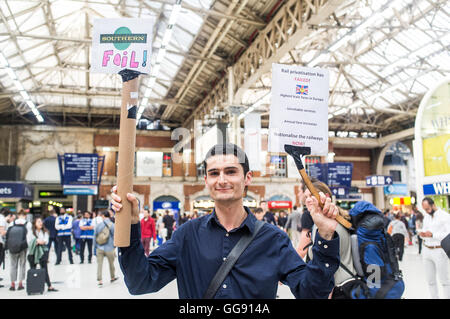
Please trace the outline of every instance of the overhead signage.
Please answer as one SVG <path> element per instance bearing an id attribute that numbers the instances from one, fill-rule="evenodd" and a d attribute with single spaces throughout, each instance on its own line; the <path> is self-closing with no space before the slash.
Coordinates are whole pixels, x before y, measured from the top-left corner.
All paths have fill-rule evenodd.
<path id="1" fill-rule="evenodd" d="M 40 190 L 39 193 L 39 198 L 66 198 L 66 197 L 63 192 L 64 191 L 58 190 Z"/>
<path id="2" fill-rule="evenodd" d="M 407 184 L 403 184 L 395 183 L 397 184 L 387 185 L 389 186 L 384 186 L 384 194 L 387 195 L 405 195 L 403 196 L 409 195 L 409 192 Z"/>
<path id="3" fill-rule="evenodd" d="M 350 188 L 348 187 L 330 187 L 330 189 L 335 197 L 337 198 L 335 199 L 341 199 L 348 198 Z"/>
<path id="4" fill-rule="evenodd" d="M 98 186 L 96 185 L 64 185 L 63 191 L 64 195 L 97 195 L 98 193 Z"/>
<path id="5" fill-rule="evenodd" d="M 366 176 L 366 186 L 380 186 L 391 185 L 393 184 L 393 180 L 392 176 L 377 175 L 373 175 L 371 176 Z"/>
<path id="6" fill-rule="evenodd" d="M 324 155 L 328 154 L 328 105 L 329 83 L 329 73 L 325 69 L 301 67 L 293 65 L 272 64 L 272 85 L 269 130 L 269 152 L 284 152 L 284 145 L 291 145 L 311 148 L 311 155 Z"/>
<path id="7" fill-rule="evenodd" d="M 33 190 L 32 186 L 29 185 L 24 183 L 14 183 L 10 182 L 12 183 L 0 183 L 0 198 L 16 198 L 32 200 L 33 198 Z"/>
<path id="8" fill-rule="evenodd" d="M 98 166 L 99 158 L 98 154 L 67 153 L 64 156 L 64 185 L 94 185 L 98 184 Z"/>
<path id="9" fill-rule="evenodd" d="M 353 163 L 335 162 L 333 163 L 329 163 L 326 165 L 328 169 L 327 174 L 328 180 L 327 184 L 330 186 L 338 186 L 336 185 L 342 186 L 351 187 L 352 174 L 353 168 Z"/>
<path id="10" fill-rule="evenodd" d="M 95 19 L 93 22 L 92 47 L 91 54 L 91 67 L 90 71 L 94 73 L 106 73 L 117 74 L 122 70 L 127 69 L 140 72 L 146 74 L 150 74 L 150 60 L 152 49 L 152 43 L 154 19 L 140 19 L 126 18 L 124 19 Z"/>
<path id="11" fill-rule="evenodd" d="M 60 170 L 61 180 L 63 187 L 63 195 L 98 195 L 98 185 L 100 184 L 104 161 L 105 156 L 99 156 L 98 154 L 84 153 L 67 153 L 63 155 L 58 155 L 58 162 Z"/>
<path id="12" fill-rule="evenodd" d="M 310 164 L 308 167 L 309 175 L 318 179 L 323 182 L 329 186 L 338 187 L 343 187 L 350 188 L 351 186 L 353 167 L 353 163 L 345 162 L 335 162 L 333 163 L 322 163 Z"/>
<path id="13" fill-rule="evenodd" d="M 446 181 L 448 182 L 438 182 L 430 184 L 427 184 L 423 185 L 423 189 L 424 195 L 445 195 L 450 194 L 450 181 Z"/>

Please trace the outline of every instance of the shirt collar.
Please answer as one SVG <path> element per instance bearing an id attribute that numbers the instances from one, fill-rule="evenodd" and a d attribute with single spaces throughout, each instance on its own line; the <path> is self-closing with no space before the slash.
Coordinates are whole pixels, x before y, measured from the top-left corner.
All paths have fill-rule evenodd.
<path id="1" fill-rule="evenodd" d="M 238 229 L 246 227 L 252 234 L 255 228 L 256 218 L 248 207 L 244 206 L 245 211 L 247 212 L 247 216 L 239 227 L 235 228 Z M 220 223 L 218 219 L 214 208 L 213 212 L 206 217 L 205 222 L 205 226 L 212 224 L 212 222 L 216 223 L 216 225 L 223 227 Z"/>

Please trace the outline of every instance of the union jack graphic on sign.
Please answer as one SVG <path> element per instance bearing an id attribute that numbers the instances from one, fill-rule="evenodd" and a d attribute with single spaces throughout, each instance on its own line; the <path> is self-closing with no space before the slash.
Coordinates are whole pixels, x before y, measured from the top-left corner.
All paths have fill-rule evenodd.
<path id="1" fill-rule="evenodd" d="M 303 95 L 308 95 L 308 86 L 306 85 L 296 85 L 296 94 Z"/>

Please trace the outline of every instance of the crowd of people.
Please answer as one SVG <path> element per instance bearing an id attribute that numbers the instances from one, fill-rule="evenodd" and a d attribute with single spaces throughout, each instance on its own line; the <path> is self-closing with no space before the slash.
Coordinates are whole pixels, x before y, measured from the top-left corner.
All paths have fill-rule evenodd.
<path id="1" fill-rule="evenodd" d="M 111 282 L 116 281 L 114 261 L 115 255 L 113 238 L 114 234 L 114 219 L 109 211 L 104 211 L 93 213 L 87 211 L 83 213 L 79 211 L 75 218 L 62 207 L 57 214 L 55 209 L 50 209 L 47 214 L 33 216 L 22 210 L 16 213 L 4 208 L 0 214 L 0 263 L 5 267 L 6 260 L 5 255 L 9 253 L 10 291 L 21 290 L 25 289 L 24 282 L 26 278 L 27 268 L 26 261 L 28 260 L 30 269 L 35 269 L 38 265 L 45 270 L 45 282 L 48 288 L 47 292 L 54 292 L 59 291 L 52 286 L 48 269 L 49 255 L 53 248 L 56 261 L 55 266 L 60 265 L 62 261 L 63 252 L 67 252 L 68 262 L 74 265 L 74 255 L 79 256 L 79 263 L 83 264 L 87 256 L 87 263 L 92 263 L 93 256 L 96 256 L 97 266 L 97 277 L 98 285 L 102 286 L 102 279 L 103 257 L 107 257 L 109 263 Z M 103 233 L 103 242 L 99 239 Z M 105 227 L 109 230 L 104 231 Z"/>
<path id="2" fill-rule="evenodd" d="M 45 281 L 48 292 L 55 292 L 59 290 L 52 286 L 48 269 L 49 255 L 52 250 L 55 255 L 55 266 L 61 265 L 63 254 L 66 254 L 69 264 L 76 262 L 73 256 L 78 256 L 80 264 L 97 262 L 97 283 L 100 288 L 103 284 L 102 272 L 104 257 L 108 260 L 111 282 L 118 280 L 114 263 L 117 256 L 114 244 L 114 212 L 110 210 L 97 212 L 79 211 L 74 217 L 72 212 L 60 207 L 59 212 L 52 208 L 44 215 L 33 215 L 22 209 L 18 212 L 14 212 L 7 208 L 0 210 L 0 266 L 9 267 L 10 277 L 10 291 L 21 290 L 25 289 L 24 281 L 26 280 L 27 269 L 34 269 L 38 266 L 45 270 Z M 176 222 L 173 212 L 168 210 L 162 214 L 150 213 L 149 209 L 142 209 L 140 214 L 142 243 L 147 257 L 152 251 L 170 239 L 177 227 L 199 215 L 196 211 L 192 213 L 188 212 L 180 214 Z M 98 238 L 102 232 L 106 234 L 102 243 Z M 6 257 L 8 253 L 10 263 L 6 266 Z M 6 286 L 0 284 L 0 289 Z M 0 281 L 4 279 L 0 276 Z"/>
<path id="3" fill-rule="evenodd" d="M 120 261 L 130 293 L 143 293 L 158 290 L 177 275 L 172 270 L 175 255 L 181 252 L 170 250 L 178 245 L 193 245 L 188 249 L 195 251 L 202 247 L 207 250 L 218 244 L 224 237 L 232 236 L 245 225 L 250 229 L 256 226 L 255 222 L 266 226 L 263 238 L 275 248 L 263 245 L 255 256 L 263 256 L 268 263 L 281 263 L 286 274 L 281 276 L 276 265 L 270 282 L 278 281 L 289 285 L 296 297 L 325 297 L 328 290 L 328 298 L 343 299 L 362 297 L 354 286 L 364 289 L 364 297 L 400 298 L 404 290 L 404 285 L 399 264 L 403 260 L 404 248 L 417 243 L 418 253 L 422 255 L 431 298 L 438 299 L 438 281 L 446 299 L 450 299 L 450 280 L 448 276 L 448 259 L 439 242 L 450 232 L 450 215 L 437 207 L 431 197 L 425 197 L 421 203 L 425 213 L 421 213 L 413 204 L 410 211 L 388 209 L 383 213 L 369 201 L 358 201 L 351 210 L 342 209 L 333 202 L 331 189 L 326 184 L 316 179 L 311 179 L 312 184 L 321 194 L 322 208 L 305 184 L 301 183 L 297 194 L 300 207 L 294 206 L 292 210 L 271 211 L 266 201 L 262 200 L 259 207 L 252 210 L 246 207 L 240 210 L 242 197 L 239 186 L 242 181 L 236 177 L 239 165 L 230 160 L 233 166 L 227 167 L 234 188 L 225 187 L 228 182 L 219 178 L 216 186 L 215 171 L 221 169 L 222 161 L 211 162 L 209 185 L 212 197 L 218 198 L 215 209 L 200 218 L 198 212 L 185 212 L 176 216 L 171 210 L 151 212 L 147 207 L 132 213 L 132 235 L 130 247 L 120 247 L 121 257 Z M 57 291 L 52 285 L 48 269 L 49 255 L 53 246 L 55 254 L 56 266 L 60 265 L 65 251 L 69 262 L 73 264 L 77 255 L 79 264 L 97 262 L 97 283 L 100 288 L 103 284 L 102 272 L 104 256 L 109 261 L 110 283 L 118 279 L 114 265 L 116 254 L 114 243 L 114 215 L 120 212 L 119 197 L 113 192 L 110 210 L 98 212 L 80 211 L 74 216 L 63 208 L 58 211 L 52 209 L 44 216 L 31 216 L 22 210 L 17 213 L 5 209 L 0 212 L 0 265 L 5 263 L 5 251 L 9 253 L 10 291 L 24 289 L 27 259 L 31 270 L 39 266 L 45 270 L 45 281 L 49 292 Z M 387 277 L 383 283 L 385 289 L 378 286 L 376 292 L 370 292 L 371 286 L 360 283 L 371 264 L 365 260 L 375 257 L 384 262 L 382 275 Z M 187 286 L 180 287 L 180 297 L 197 296 L 205 287 L 197 291 L 189 291 L 196 285 L 204 285 L 201 276 L 214 269 L 206 267 L 206 271 L 194 275 L 199 277 L 189 284 L 194 278 L 185 278 Z M 218 218 L 218 208 L 226 213 L 228 206 L 219 206 L 228 201 L 229 190 L 233 190 L 233 201 L 238 204 L 236 211 L 243 216 L 228 220 L 222 215 Z M 144 288 L 139 283 L 156 271 L 163 273 L 162 282 L 146 280 L 149 286 Z M 137 273 L 132 270 L 148 268 L 153 259 L 165 264 L 149 269 L 149 273 Z M 194 276 L 189 270 L 197 260 L 179 256 L 186 265 L 185 271 Z M 196 254 L 221 254 L 224 246 L 220 245 L 208 252 L 199 250 Z M 306 291 L 298 288 L 300 278 L 316 289 Z M 330 290 L 330 281 L 314 282 L 315 278 L 322 280 L 325 275 L 333 278 L 334 287 Z M 258 296 L 272 296 L 273 290 L 264 290 L 262 285 Z M 361 254 L 360 259 L 355 261 L 355 242 L 353 236 L 357 236 L 356 249 Z M 218 228 L 206 228 L 210 220 L 214 220 Z M 230 293 L 230 298 L 240 295 L 242 291 Z M 254 293 L 250 290 L 243 295 L 250 296 Z M 195 241 L 183 241 L 192 236 Z M 354 228 L 349 228 L 344 221 L 348 222 Z M 272 256 L 286 254 L 277 259 Z M 240 279 L 246 281 L 251 274 Z M 299 277 L 290 275 L 295 272 Z M 295 266 L 291 270 L 287 265 Z"/>

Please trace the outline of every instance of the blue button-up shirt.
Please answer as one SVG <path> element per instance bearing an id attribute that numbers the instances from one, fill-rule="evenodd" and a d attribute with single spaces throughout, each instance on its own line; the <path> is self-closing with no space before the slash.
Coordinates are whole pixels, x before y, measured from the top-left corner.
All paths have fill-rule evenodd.
<path id="1" fill-rule="evenodd" d="M 131 294 L 143 294 L 157 291 L 176 278 L 178 288 L 179 298 L 202 298 L 210 282 L 224 260 L 243 234 L 254 231 L 256 219 L 246 206 L 248 215 L 242 224 L 229 232 L 221 225 L 215 213 L 198 218 L 185 223 L 174 232 L 173 237 L 146 257 L 140 239 L 140 224 L 132 224 L 130 246 L 119 248 L 119 262 L 124 275 L 125 282 Z M 313 260 L 306 264 L 297 253 L 286 233 L 275 226 L 265 223 L 252 242 L 241 255 L 216 294 L 214 298 L 275 298 L 279 281 L 289 286 L 295 298 L 327 298 L 334 285 L 334 274 L 339 266 L 339 239 L 336 233 L 332 240 L 326 241 L 317 234 L 313 248 Z"/>

